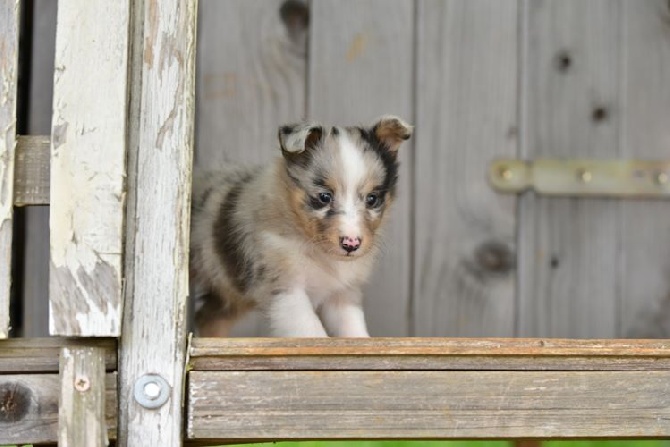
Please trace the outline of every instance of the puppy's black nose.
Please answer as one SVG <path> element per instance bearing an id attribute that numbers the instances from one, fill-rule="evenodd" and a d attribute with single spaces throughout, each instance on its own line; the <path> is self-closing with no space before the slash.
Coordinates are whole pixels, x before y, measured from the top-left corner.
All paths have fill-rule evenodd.
<path id="1" fill-rule="evenodd" d="M 355 251 L 360 247 L 361 243 L 361 239 L 358 237 L 353 237 L 345 236 L 340 238 L 340 244 L 343 249 L 349 254 Z"/>

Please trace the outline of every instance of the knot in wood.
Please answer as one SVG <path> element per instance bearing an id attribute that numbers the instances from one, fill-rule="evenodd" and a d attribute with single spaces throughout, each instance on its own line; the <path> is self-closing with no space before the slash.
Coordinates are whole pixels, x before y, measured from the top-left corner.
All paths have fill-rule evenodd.
<path id="1" fill-rule="evenodd" d="M 294 0 L 285 0 L 280 8 L 280 17 L 289 31 L 289 35 L 305 31 L 309 25 L 309 20 L 310 14 L 308 6 L 304 1 Z"/>
<path id="2" fill-rule="evenodd" d="M 476 264 L 481 271 L 490 274 L 497 275 L 507 275 L 514 269 L 515 265 L 514 255 L 508 245 L 497 241 L 491 241 L 484 243 L 477 247 L 474 256 Z"/>
<path id="3" fill-rule="evenodd" d="M 7 383 L 0 383 L 0 423 L 7 422 L 16 422 L 22 420 L 29 413 L 32 396 L 32 391 L 24 385 L 16 382 L 9 382 Z"/>

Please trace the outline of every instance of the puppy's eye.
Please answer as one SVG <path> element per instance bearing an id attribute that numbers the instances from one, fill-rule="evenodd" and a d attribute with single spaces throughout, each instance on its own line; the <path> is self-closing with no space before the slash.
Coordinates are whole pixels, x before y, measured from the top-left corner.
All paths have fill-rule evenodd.
<path id="1" fill-rule="evenodd" d="M 332 202 L 332 194 L 327 192 L 320 192 L 318 196 L 319 201 L 323 204 L 328 204 Z"/>
<path id="2" fill-rule="evenodd" d="M 375 193 L 369 193 L 365 198 L 365 202 L 367 207 L 370 208 L 374 208 L 380 205 L 381 201 L 379 195 Z"/>

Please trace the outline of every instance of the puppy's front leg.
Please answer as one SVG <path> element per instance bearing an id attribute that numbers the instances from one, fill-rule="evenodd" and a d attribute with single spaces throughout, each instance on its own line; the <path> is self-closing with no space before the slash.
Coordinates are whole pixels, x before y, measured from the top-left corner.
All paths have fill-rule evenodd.
<path id="1" fill-rule="evenodd" d="M 335 295 L 324 302 L 321 308 L 321 314 L 323 322 L 331 335 L 335 337 L 369 337 L 364 317 L 364 313 L 362 307 L 362 294 L 360 290 L 356 289 L 351 290 Z"/>
<path id="2" fill-rule="evenodd" d="M 312 303 L 303 289 L 295 289 L 290 291 L 283 291 L 273 295 L 270 299 L 268 307 L 268 315 L 271 331 L 273 336 L 282 337 L 328 337 L 321 322 L 316 314 Z"/>

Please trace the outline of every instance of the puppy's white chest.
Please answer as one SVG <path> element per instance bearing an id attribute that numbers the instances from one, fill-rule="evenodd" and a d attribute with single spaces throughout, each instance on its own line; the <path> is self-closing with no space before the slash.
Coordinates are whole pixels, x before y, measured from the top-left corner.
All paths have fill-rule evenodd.
<path id="1" fill-rule="evenodd" d="M 306 268 L 306 290 L 312 301 L 315 305 L 319 305 L 324 300 L 336 293 L 359 286 L 369 275 L 370 267 L 368 262 L 355 261 L 351 262 L 336 262 L 321 265 L 313 263 Z"/>

